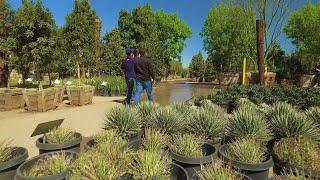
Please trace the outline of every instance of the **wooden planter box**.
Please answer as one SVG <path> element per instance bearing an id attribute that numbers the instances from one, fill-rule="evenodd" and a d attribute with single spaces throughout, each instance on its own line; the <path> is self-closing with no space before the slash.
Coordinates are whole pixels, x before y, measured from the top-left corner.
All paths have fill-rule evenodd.
<path id="1" fill-rule="evenodd" d="M 20 88 L 16 88 L 12 89 L 8 88 L 0 88 L 0 111 L 5 111 L 15 109 L 23 108 L 25 104 L 25 99 L 24 101 L 23 93 L 24 89 Z"/>
<path id="2" fill-rule="evenodd" d="M 63 98 L 65 90 L 65 87 L 63 86 L 56 86 L 53 88 L 55 88 L 57 92 L 57 97 L 58 95 L 57 99 L 57 103 L 62 103 L 63 102 Z"/>
<path id="3" fill-rule="evenodd" d="M 230 85 L 237 84 L 239 79 L 239 74 L 237 73 L 219 73 L 218 78 L 220 86 L 221 85 Z"/>
<path id="4" fill-rule="evenodd" d="M 313 78 L 314 78 L 314 75 L 310 75 L 302 74 L 300 76 L 299 74 L 297 81 L 297 85 L 301 87 L 309 87 L 311 83 Z"/>
<path id="5" fill-rule="evenodd" d="M 68 87 L 67 88 L 68 98 L 70 102 L 70 104 L 76 106 L 80 106 L 90 104 L 92 103 L 92 101 L 94 93 L 94 87 L 92 86 L 70 86 Z"/>
<path id="6" fill-rule="evenodd" d="M 24 97 L 27 105 L 27 110 L 30 111 L 34 111 L 43 112 L 57 108 L 58 103 L 58 92 L 56 88 L 50 88 L 42 90 L 34 89 L 26 89 Z"/>
<path id="7" fill-rule="evenodd" d="M 264 84 L 266 85 L 270 85 L 275 83 L 276 73 L 270 72 L 268 72 L 264 74 Z M 259 73 L 252 73 L 250 78 L 249 78 L 250 83 L 254 84 L 258 84 L 259 82 Z"/>
<path id="8" fill-rule="evenodd" d="M 281 79 L 280 82 L 281 85 L 294 85 L 295 84 L 295 80 L 287 79 Z"/>

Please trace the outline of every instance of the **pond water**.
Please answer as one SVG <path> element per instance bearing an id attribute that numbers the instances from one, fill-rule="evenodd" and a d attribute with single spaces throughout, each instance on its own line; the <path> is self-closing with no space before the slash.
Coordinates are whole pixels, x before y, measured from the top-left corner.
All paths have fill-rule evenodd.
<path id="1" fill-rule="evenodd" d="M 172 82 L 164 82 L 157 85 L 154 89 L 154 101 L 159 104 L 162 105 L 166 105 L 171 103 L 180 102 L 184 102 L 192 98 L 195 98 L 203 95 L 207 95 L 213 93 L 214 93 L 220 88 L 217 86 L 212 84 L 194 83 L 187 81 L 176 81 Z M 143 99 L 145 100 L 146 96 L 144 95 Z"/>

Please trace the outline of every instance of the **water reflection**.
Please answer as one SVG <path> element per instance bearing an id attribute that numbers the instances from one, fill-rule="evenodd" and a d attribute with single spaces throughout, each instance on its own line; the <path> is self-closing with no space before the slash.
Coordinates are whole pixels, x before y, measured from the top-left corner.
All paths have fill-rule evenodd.
<path id="1" fill-rule="evenodd" d="M 156 88 L 154 90 L 154 98 L 155 102 L 160 103 L 158 104 L 164 105 L 176 102 L 184 102 L 188 100 L 193 97 L 198 97 L 202 95 L 207 95 L 211 93 L 213 93 L 217 91 L 217 86 L 215 86 L 211 84 L 191 84 L 190 82 L 186 81 L 177 81 L 173 82 L 167 82 L 158 84 Z M 144 99 L 146 99 L 145 94 L 143 98 Z"/>

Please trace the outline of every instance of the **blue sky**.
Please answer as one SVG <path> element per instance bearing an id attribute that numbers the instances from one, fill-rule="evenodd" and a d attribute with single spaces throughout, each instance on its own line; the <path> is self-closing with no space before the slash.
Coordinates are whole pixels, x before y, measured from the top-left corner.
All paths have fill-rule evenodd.
<path id="1" fill-rule="evenodd" d="M 96 11 L 98 15 L 102 20 L 102 32 L 103 34 L 108 31 L 117 26 L 119 11 L 123 9 L 131 10 L 136 7 L 147 3 L 151 4 L 153 10 L 157 10 L 162 9 L 167 12 L 176 13 L 192 28 L 193 33 L 192 37 L 187 40 L 187 45 L 182 54 L 183 63 L 185 67 L 187 67 L 193 55 L 201 51 L 206 57 L 206 53 L 203 49 L 203 42 L 199 33 L 200 33 L 205 19 L 210 9 L 219 4 L 220 0 L 91 0 L 91 4 Z M 65 16 L 72 11 L 73 5 L 73 0 L 43 0 L 44 6 L 49 8 L 53 15 L 58 26 L 62 26 L 65 22 Z M 281 34 L 279 40 L 282 46 L 287 52 L 291 52 L 294 48 L 289 39 L 286 38 L 285 34 Z M 296 0 L 292 7 L 292 11 L 305 5 L 308 0 Z M 9 4 L 15 9 L 21 5 L 21 0 L 8 0 Z M 319 0 L 312 0 L 315 4 Z"/>

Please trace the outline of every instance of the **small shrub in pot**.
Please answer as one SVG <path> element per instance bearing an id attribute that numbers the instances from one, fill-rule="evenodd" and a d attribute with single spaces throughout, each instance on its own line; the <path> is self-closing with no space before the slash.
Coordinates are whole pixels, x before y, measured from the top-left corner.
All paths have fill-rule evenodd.
<path id="1" fill-rule="evenodd" d="M 266 152 L 266 148 L 260 142 L 253 138 L 245 138 L 241 139 L 238 139 L 233 142 L 229 144 L 224 145 L 220 148 L 219 153 L 224 162 L 248 176 L 249 178 L 262 180 L 268 178 L 269 170 L 273 165 L 273 161 L 271 156 Z"/>
<path id="2" fill-rule="evenodd" d="M 149 101 L 145 101 L 140 103 L 136 106 L 137 113 L 138 111 L 139 113 L 139 114 L 144 126 L 147 127 L 151 126 L 150 125 L 150 117 L 154 111 L 156 111 L 159 107 L 159 105 L 155 103 Z"/>
<path id="3" fill-rule="evenodd" d="M 108 130 L 112 129 L 116 131 L 119 135 L 127 139 L 131 140 L 137 138 L 139 138 L 141 131 L 141 126 L 142 126 L 140 118 L 138 112 L 135 108 L 121 105 L 121 106 L 114 107 L 108 114 L 106 114 L 104 123 L 104 129 Z"/>
<path id="4" fill-rule="evenodd" d="M 274 150 L 276 162 L 276 171 L 284 173 L 297 170 L 302 173 L 311 178 L 320 178 L 320 146 L 319 142 L 312 140 L 312 139 L 300 137 L 301 138 L 286 138 L 282 139 L 275 144 Z"/>
<path id="5" fill-rule="evenodd" d="M 52 129 L 49 133 L 44 136 L 37 139 L 36 144 L 39 150 L 40 155 L 41 154 L 54 151 L 66 150 L 73 151 L 79 153 L 80 151 L 80 144 L 82 140 L 82 137 L 80 133 L 74 132 L 66 128 L 59 127 L 59 128 Z"/>
<path id="6" fill-rule="evenodd" d="M 289 104 L 283 102 L 281 103 L 276 103 L 272 108 L 267 114 L 268 119 L 272 129 L 275 135 L 276 139 L 287 138 L 297 138 L 302 136 L 317 140 L 319 140 L 320 134 L 320 130 L 319 125 L 315 124 L 312 120 L 308 119 L 306 115 L 302 112 L 296 109 L 296 108 Z"/>
<path id="7" fill-rule="evenodd" d="M 16 170 L 20 164 L 22 164 L 28 157 L 28 152 L 26 148 L 12 146 L 11 141 L 7 140 L 1 140 L 0 143 L 0 179 L 13 179 L 16 173 Z"/>
<path id="8" fill-rule="evenodd" d="M 167 146 L 169 139 L 169 137 L 165 134 L 160 131 L 155 130 L 153 129 L 147 128 L 145 132 L 145 137 L 143 141 L 143 145 L 144 149 L 151 151 L 161 151 Z"/>
<path id="9" fill-rule="evenodd" d="M 78 154 L 74 152 L 70 151 L 62 151 L 58 152 L 53 152 L 40 155 L 30 159 L 24 163 L 18 168 L 17 173 L 15 179 L 18 180 L 23 180 L 40 179 L 38 178 L 47 179 L 65 179 L 67 176 L 69 172 L 69 168 L 74 160 L 77 158 Z"/>
<path id="10" fill-rule="evenodd" d="M 251 108 L 252 109 L 246 108 L 240 108 L 235 111 L 234 111 L 228 126 L 228 134 L 233 138 L 241 138 L 252 137 L 260 141 L 267 141 L 271 140 L 273 135 L 271 129 L 270 131 L 269 125 L 266 121 L 263 114 L 260 113 L 255 110 L 257 109 Z"/>

